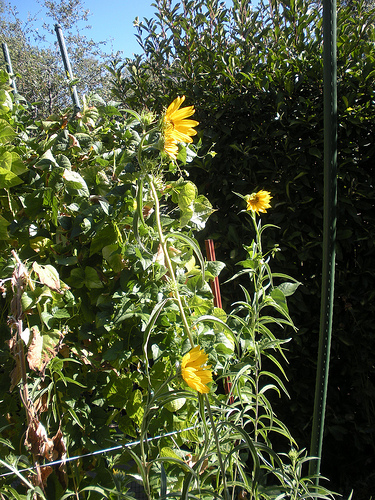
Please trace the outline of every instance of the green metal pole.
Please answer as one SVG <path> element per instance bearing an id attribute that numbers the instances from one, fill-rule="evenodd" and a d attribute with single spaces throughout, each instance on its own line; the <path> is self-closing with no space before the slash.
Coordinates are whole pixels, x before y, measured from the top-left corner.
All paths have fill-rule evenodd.
<path id="1" fill-rule="evenodd" d="M 337 45 L 336 38 L 336 0 L 323 0 L 323 39 L 324 43 L 323 64 L 324 104 L 324 206 L 323 229 L 323 254 L 321 300 L 319 344 L 313 422 L 310 455 L 317 458 L 310 463 L 310 474 L 318 476 L 315 484 L 319 484 L 320 465 L 321 463 L 329 368 L 334 294 L 336 223 L 337 187 L 337 60 L 336 49 Z"/>
<path id="2" fill-rule="evenodd" d="M 68 81 L 73 79 L 73 74 L 69 59 L 61 26 L 58 24 L 55 25 L 55 30 L 57 37 L 61 53 L 66 74 Z M 71 89 L 72 100 L 73 104 L 75 113 L 79 112 L 81 108 L 75 84 L 70 87 Z"/>
<path id="3" fill-rule="evenodd" d="M 4 58 L 6 65 L 7 71 L 10 77 L 11 81 L 11 85 L 13 94 L 15 95 L 17 94 L 17 90 L 15 78 L 13 72 L 11 60 L 9 53 L 7 44 L 3 41 L 2 46 L 2 47 Z"/>

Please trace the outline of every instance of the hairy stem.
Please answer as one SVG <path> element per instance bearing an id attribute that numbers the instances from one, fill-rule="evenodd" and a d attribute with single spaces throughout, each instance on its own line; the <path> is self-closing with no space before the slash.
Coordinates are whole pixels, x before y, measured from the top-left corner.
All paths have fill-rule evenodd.
<path id="1" fill-rule="evenodd" d="M 178 290 L 178 284 L 175 275 L 170 257 L 168 252 L 166 239 L 165 239 L 162 228 L 160 214 L 160 206 L 158 197 L 156 189 L 152 178 L 150 182 L 152 196 L 155 204 L 155 213 L 157 228 L 158 229 L 159 241 L 163 251 L 166 266 L 168 270 L 169 274 L 169 278 L 172 285 L 172 292 L 175 299 L 178 305 L 181 317 L 183 324 L 184 330 L 190 342 L 192 348 L 195 346 L 190 330 L 182 302 L 180 294 Z"/>

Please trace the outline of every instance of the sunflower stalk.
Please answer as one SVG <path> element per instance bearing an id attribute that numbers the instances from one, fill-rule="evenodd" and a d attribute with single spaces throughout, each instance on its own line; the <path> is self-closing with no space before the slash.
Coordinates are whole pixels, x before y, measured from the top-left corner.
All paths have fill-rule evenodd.
<path id="1" fill-rule="evenodd" d="M 219 465 L 221 472 L 223 484 L 224 500 L 229 500 L 229 493 L 227 488 L 226 479 L 226 472 L 222 458 L 221 449 L 217 431 L 210 404 L 209 399 L 207 394 L 204 395 L 205 404 L 209 418 L 214 439 L 216 448 Z"/>
<path id="2" fill-rule="evenodd" d="M 255 411 L 254 434 L 254 439 L 256 443 L 258 439 L 259 408 L 259 374 L 261 371 L 261 357 L 258 351 L 256 340 L 256 331 L 259 320 L 259 304 L 260 294 L 263 289 L 262 285 L 264 265 L 259 265 L 259 273 L 254 273 L 252 274 L 254 289 L 253 310 L 253 314 L 251 328 L 251 332 L 254 348 L 255 366 L 254 370 L 255 384 Z M 253 209 L 250 214 L 256 234 L 254 247 L 253 249 L 256 255 L 262 255 L 261 226 L 261 219 L 257 224 L 256 213 Z"/>
<path id="3" fill-rule="evenodd" d="M 183 324 L 184 330 L 192 348 L 195 346 L 188 322 L 186 316 L 178 288 L 178 284 L 176 279 L 171 260 L 168 253 L 167 242 L 164 236 L 162 227 L 161 223 L 160 210 L 160 205 L 158 196 L 155 185 L 154 180 L 151 178 L 150 182 L 151 192 L 155 206 L 155 216 L 159 239 L 160 244 L 162 248 L 165 260 L 165 264 L 168 270 L 169 274 L 169 279 L 172 285 L 172 291 L 174 298 L 177 302 Z"/>

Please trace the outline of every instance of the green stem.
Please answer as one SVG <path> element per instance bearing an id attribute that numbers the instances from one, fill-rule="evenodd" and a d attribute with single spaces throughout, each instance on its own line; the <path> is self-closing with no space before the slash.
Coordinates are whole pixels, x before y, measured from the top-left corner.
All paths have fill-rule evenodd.
<path id="1" fill-rule="evenodd" d="M 169 273 L 169 278 L 172 285 L 173 295 L 178 305 L 183 324 L 184 330 L 190 342 L 192 349 L 195 346 L 190 330 L 182 302 L 181 297 L 178 290 L 178 284 L 175 275 L 170 257 L 168 251 L 167 246 L 167 242 L 164 236 L 161 223 L 160 212 L 160 206 L 157 192 L 152 178 L 150 182 L 152 196 L 154 200 L 155 206 L 155 215 L 160 244 L 162 248 L 164 256 L 166 268 L 168 269 Z"/>
<path id="2" fill-rule="evenodd" d="M 251 329 L 254 349 L 255 367 L 255 416 L 254 431 L 255 441 L 257 441 L 258 435 L 259 407 L 259 375 L 261 368 L 261 361 L 256 342 L 256 326 L 259 321 L 259 302 L 260 298 L 259 293 L 262 288 L 263 270 L 263 266 L 261 262 L 258 263 L 257 272 L 253 273 L 254 294 L 253 309 L 253 313 Z M 261 235 L 257 221 L 256 213 L 252 210 L 251 216 L 256 235 L 255 239 L 256 245 L 255 252 L 256 250 L 256 259 L 260 256 L 263 258 L 262 253 L 262 248 Z"/>
<path id="3" fill-rule="evenodd" d="M 207 410 L 211 425 L 212 430 L 214 437 L 216 447 L 220 470 L 221 470 L 223 484 L 224 500 L 229 500 L 229 494 L 227 489 L 226 480 L 225 468 L 222 459 L 219 440 L 215 424 L 213 417 L 209 400 L 207 394 L 204 395 Z"/>
<path id="4" fill-rule="evenodd" d="M 149 131 L 144 133 L 140 142 L 137 153 L 137 159 L 140 166 L 141 170 L 143 170 L 143 162 L 142 158 L 143 146 L 144 142 L 149 135 L 155 131 L 159 130 L 159 128 L 158 127 L 154 127 Z"/>

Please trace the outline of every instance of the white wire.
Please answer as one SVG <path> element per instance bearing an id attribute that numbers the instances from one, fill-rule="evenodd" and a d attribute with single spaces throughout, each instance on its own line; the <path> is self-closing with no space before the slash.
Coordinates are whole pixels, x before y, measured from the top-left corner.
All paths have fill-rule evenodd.
<path id="1" fill-rule="evenodd" d="M 99 450 L 86 454 L 78 456 L 73 457 L 69 457 L 64 460 L 58 460 L 51 462 L 32 467 L 16 470 L 20 473 L 34 470 L 38 467 L 40 468 L 48 466 L 59 465 L 68 462 L 91 456 L 97 455 L 103 453 L 108 453 L 108 452 L 130 447 L 140 444 L 141 440 L 136 441 L 101 450 Z M 178 434 L 179 433 L 191 430 L 197 428 L 197 426 L 193 426 L 188 428 L 170 432 L 159 436 L 151 437 L 146 439 L 147 442 Z M 0 478 L 15 474 L 17 473 L 12 471 L 0 475 Z"/>

